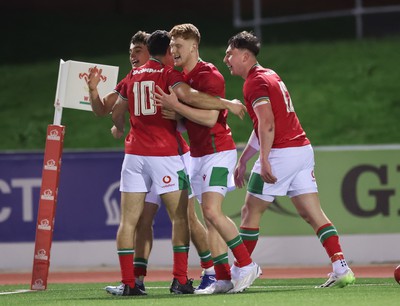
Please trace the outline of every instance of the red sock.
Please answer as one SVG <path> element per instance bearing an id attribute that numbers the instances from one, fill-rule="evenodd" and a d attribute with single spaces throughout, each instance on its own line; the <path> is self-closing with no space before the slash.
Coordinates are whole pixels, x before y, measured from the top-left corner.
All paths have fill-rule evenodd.
<path id="1" fill-rule="evenodd" d="M 198 254 L 200 258 L 200 264 L 203 269 L 207 269 L 213 267 L 214 265 L 213 258 L 212 260 L 211 252 L 208 250 L 204 252 Z"/>
<path id="2" fill-rule="evenodd" d="M 147 269 L 145 267 L 141 266 L 135 266 L 134 269 L 134 274 L 136 278 L 140 277 L 141 276 L 146 276 L 147 274 Z"/>
<path id="3" fill-rule="evenodd" d="M 135 288 L 135 281 L 133 263 L 133 252 L 130 254 L 120 254 L 119 252 L 119 259 L 120 267 L 121 271 L 122 283 L 128 285 L 133 288 L 134 286 Z"/>
<path id="4" fill-rule="evenodd" d="M 338 253 L 342 254 L 342 250 L 339 241 L 339 237 L 337 236 L 332 236 L 328 238 L 323 242 L 323 247 L 324 247 L 328 255 L 331 259 L 332 260 L 334 255 Z M 343 259 L 343 255 L 342 258 L 338 258 L 335 260 L 339 259 Z"/>
<path id="5" fill-rule="evenodd" d="M 228 263 L 223 263 L 219 264 L 215 264 L 214 267 L 216 275 L 216 279 L 219 280 L 231 280 L 231 278 L 230 267 Z"/>
<path id="6" fill-rule="evenodd" d="M 187 282 L 187 278 L 188 258 L 188 252 L 176 251 L 175 250 L 177 249 L 181 249 L 178 247 L 174 247 L 174 257 L 173 272 L 173 276 L 178 280 L 180 284 L 186 284 Z"/>
<path id="7" fill-rule="evenodd" d="M 252 254 L 257 244 L 259 235 L 259 228 L 252 228 L 244 227 L 240 227 L 240 234 L 243 241 L 250 255 Z"/>
<path id="8" fill-rule="evenodd" d="M 337 232 L 336 229 L 333 224 L 329 223 L 326 224 L 321 226 L 317 231 L 317 235 L 320 241 L 325 249 L 327 253 L 330 258 L 336 254 L 338 253 L 342 253 L 342 250 L 339 241 L 339 237 Z"/>
<path id="9" fill-rule="evenodd" d="M 242 267 L 250 264 L 252 261 L 248 251 L 241 238 L 239 234 L 238 236 L 231 240 L 227 242 L 228 247 L 230 248 L 237 262 L 239 267 Z"/>

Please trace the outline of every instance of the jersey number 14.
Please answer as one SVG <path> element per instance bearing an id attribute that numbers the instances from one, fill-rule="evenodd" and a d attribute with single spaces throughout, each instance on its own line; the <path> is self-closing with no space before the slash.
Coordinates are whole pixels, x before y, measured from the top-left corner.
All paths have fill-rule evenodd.
<path id="1" fill-rule="evenodd" d="M 284 99 L 285 105 L 286 103 L 287 112 L 293 112 L 295 111 L 294 108 L 291 98 L 287 89 L 285 85 L 282 81 L 278 81 L 280 88 Z"/>

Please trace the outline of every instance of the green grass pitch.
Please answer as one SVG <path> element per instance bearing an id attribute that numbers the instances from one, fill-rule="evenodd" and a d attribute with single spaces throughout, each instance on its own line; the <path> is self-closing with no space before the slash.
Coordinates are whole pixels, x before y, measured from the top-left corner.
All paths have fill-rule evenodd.
<path id="1" fill-rule="evenodd" d="M 103 289 L 108 284 L 104 283 L 69 284 L 49 284 L 46 291 L 18 292 L 18 290 L 28 289 L 28 285 L 8 285 L 0 286 L 0 305 L 91 305 L 95 306 L 104 305 L 158 305 L 162 306 L 197 305 L 215 306 L 230 305 L 287 305 L 306 306 L 317 305 L 352 306 L 369 305 L 392 306 L 400 305 L 400 286 L 391 278 L 363 278 L 357 279 L 356 284 L 345 288 L 315 289 L 315 285 L 322 283 L 326 279 L 260 279 L 256 280 L 252 287 L 242 293 L 236 294 L 201 295 L 173 295 L 169 293 L 169 282 L 146 282 L 147 296 L 139 297 L 118 297 L 107 294 Z"/>

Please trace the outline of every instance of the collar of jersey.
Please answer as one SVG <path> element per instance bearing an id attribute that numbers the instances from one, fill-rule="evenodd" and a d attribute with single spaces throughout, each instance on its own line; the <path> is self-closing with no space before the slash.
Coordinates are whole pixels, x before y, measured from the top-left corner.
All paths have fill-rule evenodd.
<path id="1" fill-rule="evenodd" d="M 159 60 L 153 57 L 150 57 L 149 59 L 157 62 L 161 64 L 163 63 Z"/>

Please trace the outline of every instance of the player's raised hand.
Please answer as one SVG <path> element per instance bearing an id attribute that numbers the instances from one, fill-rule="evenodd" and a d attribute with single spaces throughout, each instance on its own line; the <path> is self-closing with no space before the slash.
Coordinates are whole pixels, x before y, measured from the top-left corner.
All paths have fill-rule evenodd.
<path id="1" fill-rule="evenodd" d="M 89 69 L 89 74 L 86 80 L 88 86 L 90 90 L 92 90 L 96 89 L 98 84 L 99 84 L 101 75 L 102 73 L 102 69 L 98 69 L 96 65 L 95 67 Z"/>
<path id="2" fill-rule="evenodd" d="M 175 105 L 181 102 L 179 102 L 177 97 L 173 90 L 173 89 L 170 85 L 169 88 L 170 94 L 165 93 L 162 88 L 157 85 L 156 84 L 156 89 L 157 89 L 154 93 L 154 97 L 157 106 L 161 106 L 167 109 L 169 109 L 174 110 Z"/>
<path id="3" fill-rule="evenodd" d="M 232 99 L 234 100 L 230 100 L 227 104 L 226 102 L 226 107 L 227 107 L 229 111 L 238 116 L 239 116 L 240 119 L 243 119 L 247 110 L 246 111 L 246 106 L 242 104 L 240 100 L 236 99 Z"/>

